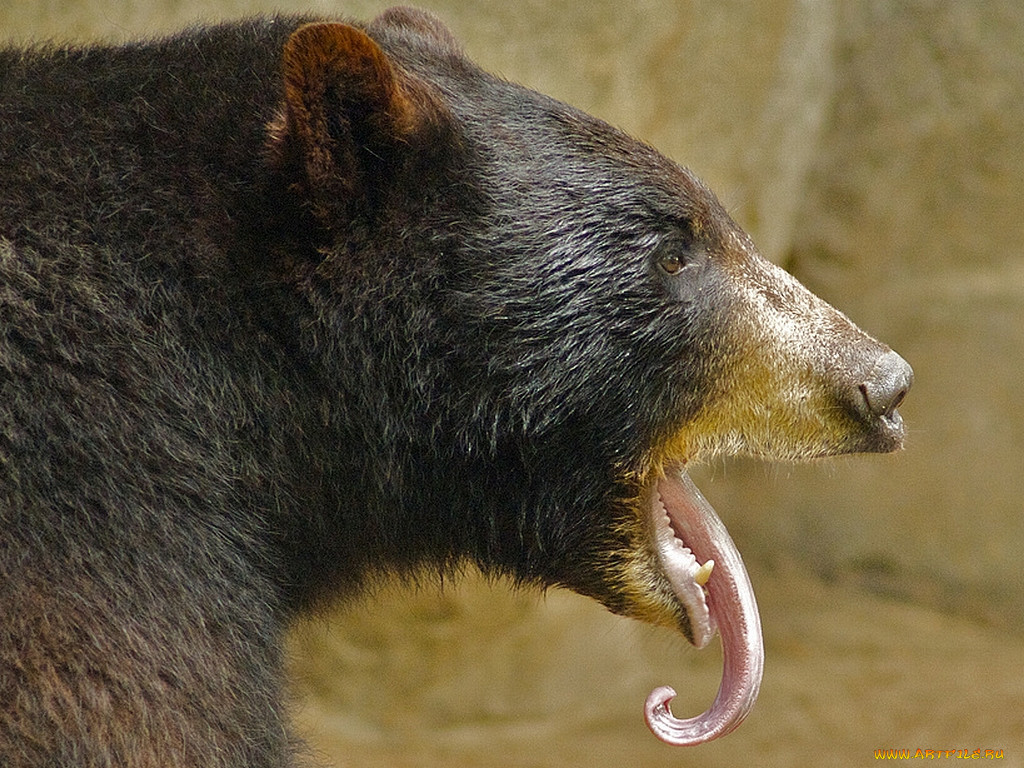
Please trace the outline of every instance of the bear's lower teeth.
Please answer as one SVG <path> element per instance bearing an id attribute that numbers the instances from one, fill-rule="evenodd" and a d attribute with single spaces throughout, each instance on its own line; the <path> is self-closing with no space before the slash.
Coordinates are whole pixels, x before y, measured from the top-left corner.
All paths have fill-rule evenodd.
<path id="1" fill-rule="evenodd" d="M 688 556 L 694 559 L 695 565 L 697 561 L 691 549 L 685 545 L 683 541 L 673 532 L 669 516 L 666 514 L 662 520 L 662 524 L 667 532 L 671 532 L 676 549 Z M 710 577 L 714 567 L 714 560 L 710 559 L 693 572 L 693 581 L 702 587 L 706 585 Z"/>

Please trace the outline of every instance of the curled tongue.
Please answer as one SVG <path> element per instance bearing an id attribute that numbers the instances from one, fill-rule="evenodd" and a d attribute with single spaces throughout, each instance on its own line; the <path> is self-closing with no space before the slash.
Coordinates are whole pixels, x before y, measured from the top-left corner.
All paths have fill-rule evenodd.
<path id="1" fill-rule="evenodd" d="M 676 719 L 668 706 L 676 692 L 668 686 L 658 687 L 647 698 L 644 717 L 653 734 L 670 745 L 687 746 L 703 743 L 727 734 L 740 724 L 752 707 L 757 697 L 762 676 L 764 655 L 759 617 L 753 590 L 739 553 L 719 518 L 681 467 L 658 483 L 652 511 L 658 533 L 659 555 L 665 572 L 688 614 L 695 644 L 701 647 L 709 640 L 717 625 L 721 637 L 723 653 L 723 677 L 714 703 L 705 713 L 689 719 Z M 682 543 L 672 540 L 670 548 L 665 540 L 666 522 Z M 714 560 L 710 578 L 700 563 Z M 699 581 L 706 577 L 706 607 Z"/>

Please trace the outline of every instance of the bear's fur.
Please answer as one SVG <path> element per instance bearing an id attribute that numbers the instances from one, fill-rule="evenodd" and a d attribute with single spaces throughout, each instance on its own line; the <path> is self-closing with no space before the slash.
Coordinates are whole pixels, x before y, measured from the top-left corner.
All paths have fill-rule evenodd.
<path id="1" fill-rule="evenodd" d="M 0 764 L 7 766 L 284 766 L 295 761 L 281 707 L 281 638 L 292 618 L 387 573 L 458 569 L 464 562 L 527 584 L 569 587 L 621 613 L 691 631 L 689 617 L 656 564 L 650 522 L 638 510 L 665 469 L 716 451 L 794 457 L 897 448 L 903 435 L 894 409 L 910 380 L 888 351 L 759 257 L 710 192 L 688 172 L 598 120 L 477 69 L 435 18 L 397 9 L 366 25 L 266 17 L 186 32 L 172 38 L 128 45 L 0 50 Z"/>

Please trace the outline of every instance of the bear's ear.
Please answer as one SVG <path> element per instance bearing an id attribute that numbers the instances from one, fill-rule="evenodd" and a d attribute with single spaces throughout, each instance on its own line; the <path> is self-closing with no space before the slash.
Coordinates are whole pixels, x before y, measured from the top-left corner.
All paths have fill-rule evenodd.
<path id="1" fill-rule="evenodd" d="M 282 56 L 285 107 L 271 133 L 271 146 L 278 162 L 298 178 L 298 185 L 320 216 L 328 215 L 371 193 L 395 174 L 410 154 L 430 144 L 430 136 L 443 121 L 444 107 L 431 89 L 394 65 L 386 53 L 365 32 L 344 23 L 311 23 L 296 30 L 286 42 Z"/>

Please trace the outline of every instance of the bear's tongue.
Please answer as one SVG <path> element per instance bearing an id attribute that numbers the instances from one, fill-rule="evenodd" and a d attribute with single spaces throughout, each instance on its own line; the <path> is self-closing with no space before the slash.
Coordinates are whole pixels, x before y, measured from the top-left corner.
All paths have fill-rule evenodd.
<path id="1" fill-rule="evenodd" d="M 654 734 L 665 743 L 682 746 L 699 744 L 726 734 L 740 724 L 750 710 L 758 694 L 763 670 L 763 645 L 759 616 L 753 590 L 740 555 L 723 524 L 682 467 L 676 467 L 658 483 L 652 506 L 661 564 L 677 596 L 686 608 L 691 624 L 694 644 L 701 648 L 709 641 L 717 627 L 721 636 L 723 655 L 723 675 L 717 696 L 710 709 L 697 717 L 681 720 L 674 717 L 668 706 L 676 692 L 668 686 L 656 688 L 648 697 L 645 708 L 646 721 Z M 699 567 L 711 559 L 714 563 L 708 576 L 708 567 Z M 705 579 L 707 584 L 702 588 L 698 582 Z"/>

